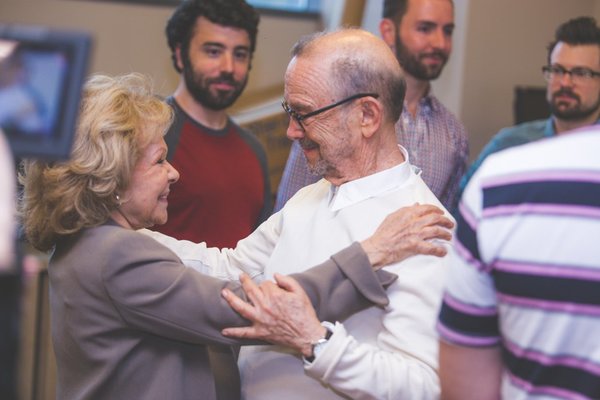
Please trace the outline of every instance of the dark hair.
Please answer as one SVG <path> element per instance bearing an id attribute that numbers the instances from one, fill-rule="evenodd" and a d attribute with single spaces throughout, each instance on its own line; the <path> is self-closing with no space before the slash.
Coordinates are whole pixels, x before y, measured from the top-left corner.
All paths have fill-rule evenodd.
<path id="1" fill-rule="evenodd" d="M 384 1 L 382 17 L 383 18 L 391 19 L 398 24 L 406 12 L 408 7 L 408 0 L 386 0 Z"/>
<path id="2" fill-rule="evenodd" d="M 555 32 L 555 40 L 548 45 L 548 64 L 550 64 L 551 53 L 559 42 L 563 42 L 572 45 L 596 45 L 600 46 L 600 28 L 598 27 L 595 19 L 591 17 L 579 17 L 570 20 L 560 25 Z"/>
<path id="3" fill-rule="evenodd" d="M 385 0 L 383 7 L 382 18 L 390 19 L 398 25 L 403 17 L 406 13 L 408 8 L 408 4 L 410 0 Z M 449 0 L 452 4 L 453 4 L 453 0 Z"/>
<path id="4" fill-rule="evenodd" d="M 256 10 L 243 0 L 184 0 L 176 9 L 170 18 L 168 22 L 165 30 L 169 46 L 172 52 L 171 57 L 175 68 L 179 73 L 181 70 L 177 65 L 177 60 L 175 51 L 178 46 L 181 50 L 181 55 L 183 59 L 188 57 L 190 43 L 198 17 L 203 16 L 215 24 L 243 29 L 247 32 L 250 38 L 250 54 L 253 55 L 256 45 L 256 39 L 260 17 Z"/>

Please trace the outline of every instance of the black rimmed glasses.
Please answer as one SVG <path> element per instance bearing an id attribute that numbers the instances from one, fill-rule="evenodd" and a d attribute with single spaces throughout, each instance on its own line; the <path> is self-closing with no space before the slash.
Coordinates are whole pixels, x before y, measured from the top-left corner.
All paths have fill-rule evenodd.
<path id="1" fill-rule="evenodd" d="M 576 67 L 572 69 L 567 69 L 559 65 L 549 65 L 541 67 L 545 78 L 547 81 L 559 79 L 560 80 L 566 75 L 570 75 L 571 80 L 577 82 L 586 82 L 591 80 L 600 76 L 600 72 L 594 71 L 588 68 L 582 67 Z"/>
<path id="2" fill-rule="evenodd" d="M 291 118 L 295 120 L 301 128 L 304 131 L 303 121 L 310 117 L 317 115 L 351 101 L 359 98 L 368 97 L 372 97 L 377 98 L 380 96 L 376 93 L 359 93 L 354 95 L 350 96 L 339 101 L 303 115 L 292 109 L 286 101 L 282 101 L 282 106 L 284 110 L 289 116 Z"/>

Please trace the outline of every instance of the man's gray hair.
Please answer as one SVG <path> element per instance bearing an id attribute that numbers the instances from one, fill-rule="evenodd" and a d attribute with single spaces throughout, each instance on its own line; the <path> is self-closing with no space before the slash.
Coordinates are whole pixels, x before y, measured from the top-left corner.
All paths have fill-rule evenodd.
<path id="1" fill-rule="evenodd" d="M 380 101 L 384 104 L 386 116 L 393 121 L 397 121 L 401 113 L 406 89 L 406 84 L 400 67 L 396 68 L 389 68 L 387 64 L 364 56 L 361 51 L 349 51 L 341 47 L 336 53 L 336 57 L 332 63 L 329 71 L 330 87 L 341 99 L 359 93 L 378 93 Z M 323 31 L 304 36 L 292 47 L 292 57 L 297 58 L 309 57 L 313 49 L 317 49 L 320 39 L 336 33 L 351 31 L 364 32 L 361 28 L 341 28 L 334 31 Z"/>

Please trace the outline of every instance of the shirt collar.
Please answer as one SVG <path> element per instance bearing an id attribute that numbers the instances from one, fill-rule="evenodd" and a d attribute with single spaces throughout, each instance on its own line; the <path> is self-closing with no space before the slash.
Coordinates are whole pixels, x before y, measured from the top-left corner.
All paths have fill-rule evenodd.
<path id="1" fill-rule="evenodd" d="M 544 137 L 550 137 L 555 135 L 555 130 L 554 126 L 553 117 L 550 117 L 546 122 L 544 129 L 544 134 L 543 132 Z"/>
<path id="2" fill-rule="evenodd" d="M 554 117 L 551 116 L 551 117 L 547 119 L 544 130 L 544 137 L 551 137 L 555 135 L 556 135 L 556 133 L 554 123 Z M 600 125 L 600 119 L 599 119 L 592 125 Z"/>
<path id="3" fill-rule="evenodd" d="M 432 113 L 436 113 L 440 111 L 441 104 L 437 98 L 431 93 L 431 90 L 429 90 L 428 94 L 427 94 L 419 100 L 419 113 L 424 113 L 427 115 L 431 115 Z M 403 108 L 403 114 L 409 113 L 406 107 L 406 103 L 404 103 Z"/>
<path id="4" fill-rule="evenodd" d="M 421 100 L 422 104 L 428 106 L 432 111 L 436 113 L 440 111 L 441 104 L 439 101 L 433 94 L 430 90 L 426 96 Z"/>
<path id="5" fill-rule="evenodd" d="M 330 189 L 329 204 L 330 211 L 337 211 L 365 200 L 393 190 L 406 183 L 411 176 L 419 173 L 410 165 L 408 153 L 405 148 L 399 145 L 400 150 L 404 156 L 405 161 L 393 167 L 362 178 L 347 182 L 339 186 L 331 185 Z"/>

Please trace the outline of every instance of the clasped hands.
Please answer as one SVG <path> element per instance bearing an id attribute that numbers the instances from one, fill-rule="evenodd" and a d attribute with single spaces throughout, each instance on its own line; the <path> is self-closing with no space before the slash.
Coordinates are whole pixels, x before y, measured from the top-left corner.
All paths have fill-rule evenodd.
<path id="1" fill-rule="evenodd" d="M 241 274 L 240 281 L 250 303 L 246 302 L 227 289 L 222 290 L 222 294 L 232 308 L 243 317 L 251 321 L 253 325 L 246 327 L 227 328 L 222 331 L 223 335 L 232 337 L 262 340 L 292 348 L 306 356 L 312 355 L 312 343 L 325 336 L 325 329 L 321 326 L 314 309 L 306 293 L 294 278 L 275 273 L 275 282 L 266 281 L 258 285 L 251 280 L 247 274 Z"/>

